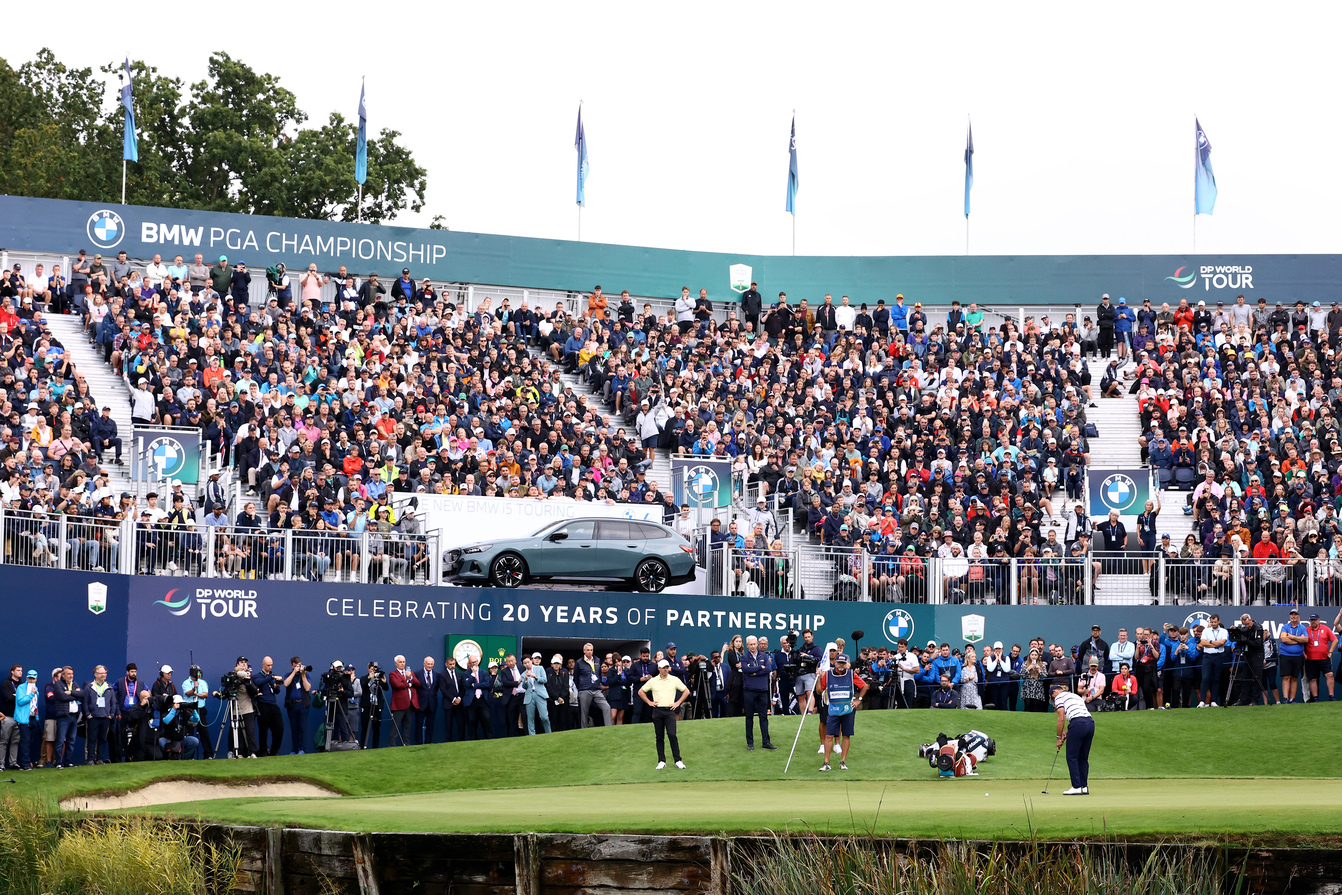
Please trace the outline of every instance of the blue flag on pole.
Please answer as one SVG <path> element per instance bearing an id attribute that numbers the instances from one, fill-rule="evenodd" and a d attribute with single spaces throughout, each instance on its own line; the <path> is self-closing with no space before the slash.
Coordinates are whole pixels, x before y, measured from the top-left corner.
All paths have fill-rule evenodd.
<path id="1" fill-rule="evenodd" d="M 786 205 L 785 210 L 795 216 L 795 200 L 799 185 L 798 165 L 795 132 L 795 113 L 792 120 L 789 149 L 789 166 Z"/>
<path id="2" fill-rule="evenodd" d="M 1211 145 L 1195 116 L 1195 145 L 1196 155 L 1195 178 L 1195 214 L 1212 214 L 1217 196 L 1217 187 L 1210 157 Z"/>
<path id="3" fill-rule="evenodd" d="M 367 166 L 367 128 L 365 98 L 365 87 L 361 82 L 361 90 L 358 108 L 358 126 L 355 169 L 355 179 L 357 183 L 362 185 L 366 182 Z"/>
<path id="4" fill-rule="evenodd" d="M 132 74 L 127 55 L 124 65 L 124 82 L 121 88 L 121 100 L 124 110 L 123 160 L 138 162 L 138 147 L 133 106 L 133 93 Z"/>
<path id="5" fill-rule="evenodd" d="M 582 119 L 582 109 L 580 104 L 577 121 L 574 146 L 577 153 L 577 167 L 576 204 L 581 207 L 585 207 L 585 185 L 590 169 L 587 144 Z"/>
<path id="6" fill-rule="evenodd" d="M 972 121 L 968 126 L 966 147 L 964 155 L 965 167 L 964 208 L 964 214 L 967 219 L 971 211 L 971 192 L 973 184 L 973 157 L 974 151 L 972 139 Z"/>

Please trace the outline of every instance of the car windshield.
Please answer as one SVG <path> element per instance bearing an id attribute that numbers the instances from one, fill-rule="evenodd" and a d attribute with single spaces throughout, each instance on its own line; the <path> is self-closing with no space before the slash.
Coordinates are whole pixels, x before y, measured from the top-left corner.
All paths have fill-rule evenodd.
<path id="1" fill-rule="evenodd" d="M 543 537 L 561 526 L 568 523 L 570 520 L 565 519 L 548 523 L 536 531 L 531 537 L 536 538 Z"/>

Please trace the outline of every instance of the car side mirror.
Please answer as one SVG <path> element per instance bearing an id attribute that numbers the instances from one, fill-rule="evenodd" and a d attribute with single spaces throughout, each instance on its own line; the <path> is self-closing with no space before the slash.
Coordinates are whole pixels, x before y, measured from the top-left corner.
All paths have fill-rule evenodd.
<path id="1" fill-rule="evenodd" d="M 566 540 L 569 535 L 565 532 L 556 532 L 549 537 L 548 540 L 554 542 L 560 542 Z"/>

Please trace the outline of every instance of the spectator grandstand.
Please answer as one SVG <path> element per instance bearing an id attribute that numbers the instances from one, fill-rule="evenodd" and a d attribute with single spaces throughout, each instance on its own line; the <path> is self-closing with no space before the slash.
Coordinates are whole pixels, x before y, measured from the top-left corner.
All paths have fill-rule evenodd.
<path id="1" fill-rule="evenodd" d="M 97 568 L 131 536 L 136 571 L 433 582 L 442 548 L 417 522 L 411 497 L 424 493 L 657 504 L 664 520 L 700 540 L 710 593 L 919 602 L 1336 601 L 1342 545 L 1336 506 L 1340 449 L 1333 406 L 1342 389 L 1335 361 L 1342 311 L 1239 298 L 1232 307 L 1130 305 L 1104 297 L 1092 308 L 994 314 L 974 304 L 933 309 L 902 296 L 870 305 L 845 296 L 766 300 L 754 286 L 738 302 L 716 303 L 688 286 L 674 303 L 594 290 L 584 295 L 437 283 L 401 274 L 250 269 L 238 259 L 75 261 L 69 282 L 18 263 L 3 277 L 0 326 L 10 362 L 5 457 L 6 561 Z M 200 431 L 222 473 L 196 490 L 150 498 L 108 459 L 108 415 L 125 441 L 133 423 L 188 427 Z M 1143 515 L 1094 521 L 1086 514 L 1086 468 L 1122 460 L 1149 465 L 1157 499 Z M 734 469 L 737 504 L 710 517 L 672 502 L 671 457 L 725 457 Z M 93 396 L 70 358 L 85 355 L 125 381 L 121 396 Z"/>

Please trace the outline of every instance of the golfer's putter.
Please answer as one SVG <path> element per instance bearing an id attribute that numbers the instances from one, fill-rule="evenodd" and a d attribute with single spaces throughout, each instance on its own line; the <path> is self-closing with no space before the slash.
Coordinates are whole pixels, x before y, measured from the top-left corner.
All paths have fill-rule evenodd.
<path id="1" fill-rule="evenodd" d="M 1060 744 L 1055 752 L 1055 758 L 1052 764 L 1046 786 L 1042 793 L 1043 794 L 1048 794 L 1048 787 L 1051 783 L 1051 778 L 1056 766 L 1057 759 L 1060 753 L 1061 747 Z"/>

